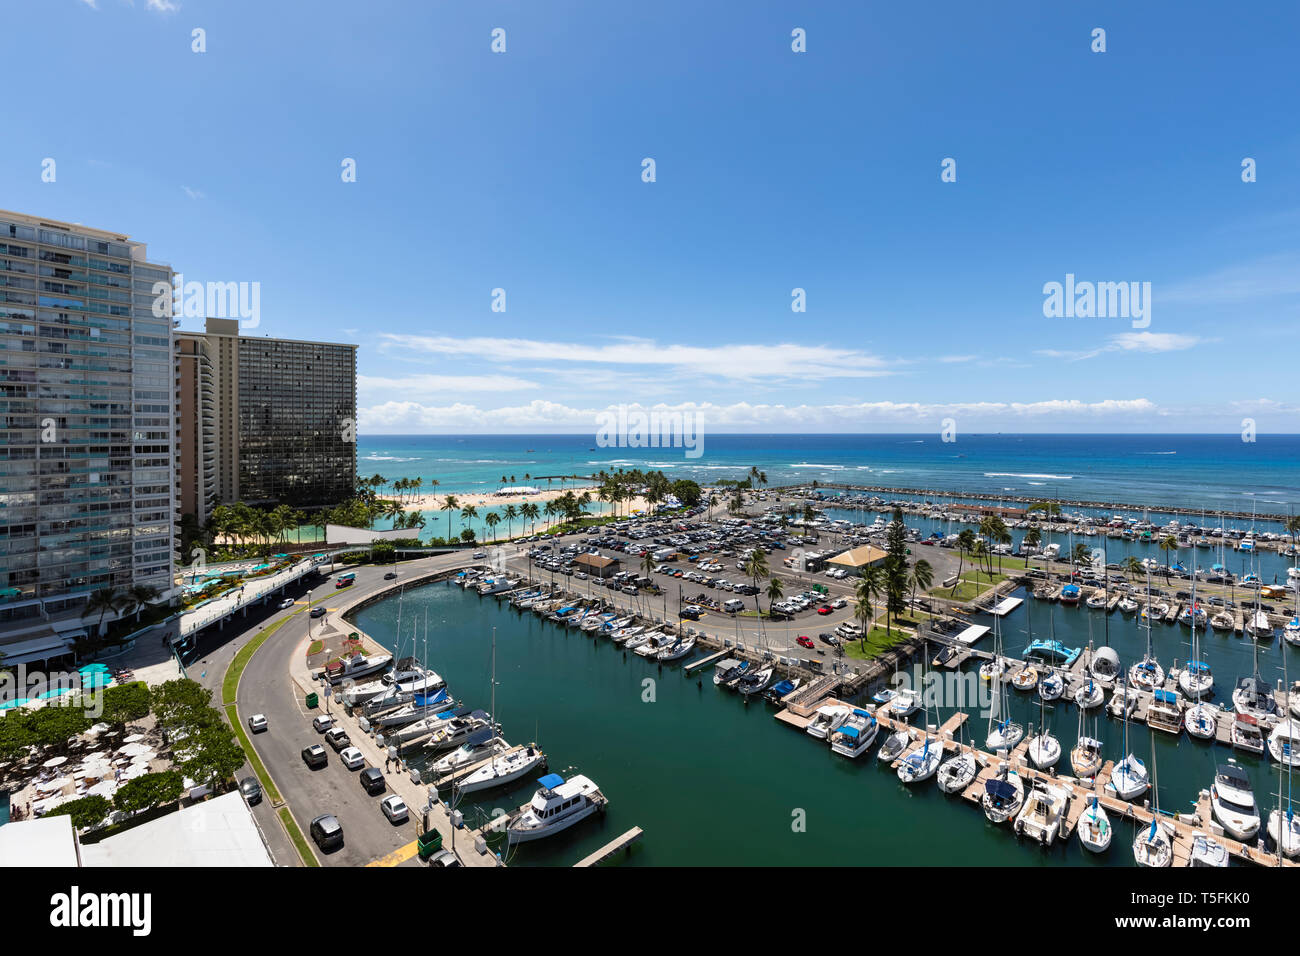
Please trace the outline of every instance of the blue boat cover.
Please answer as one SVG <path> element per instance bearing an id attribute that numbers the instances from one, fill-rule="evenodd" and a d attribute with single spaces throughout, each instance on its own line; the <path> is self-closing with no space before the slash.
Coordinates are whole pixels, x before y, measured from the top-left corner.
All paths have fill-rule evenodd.
<path id="1" fill-rule="evenodd" d="M 855 708 L 853 712 L 856 715 L 871 719 L 874 719 L 872 715 L 869 713 L 860 709 Z"/>
<path id="2" fill-rule="evenodd" d="M 466 743 L 470 746 L 477 746 L 491 740 L 495 735 L 495 730 L 492 728 L 482 728 L 473 732 L 467 739 Z"/>
<path id="3" fill-rule="evenodd" d="M 1167 703 L 1172 704 L 1176 702 L 1177 698 L 1173 692 L 1164 690 L 1157 689 L 1154 692 L 1155 699 Z"/>
<path id="4" fill-rule="evenodd" d="M 552 773 L 538 779 L 538 782 L 541 787 L 552 790 L 564 783 L 564 778 L 558 774 Z"/>
<path id="5" fill-rule="evenodd" d="M 999 778 L 995 778 L 986 781 L 986 792 L 996 800 L 1007 801 L 1015 798 L 1016 789 L 1007 781 Z"/>
<path id="6" fill-rule="evenodd" d="M 844 725 L 839 728 L 838 732 L 849 737 L 856 738 L 859 736 L 859 732 L 856 727 L 849 725 Z"/>

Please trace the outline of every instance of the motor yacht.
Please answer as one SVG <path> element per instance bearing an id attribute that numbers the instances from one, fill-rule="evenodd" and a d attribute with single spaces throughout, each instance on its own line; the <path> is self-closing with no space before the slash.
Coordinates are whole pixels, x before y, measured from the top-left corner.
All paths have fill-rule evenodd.
<path id="1" fill-rule="evenodd" d="M 855 709 L 830 735 L 830 745 L 833 752 L 852 758 L 857 758 L 867 751 L 876 738 L 879 730 L 879 724 L 876 718 L 871 714 L 859 709 Z"/>
<path id="2" fill-rule="evenodd" d="M 1218 767 L 1210 791 L 1210 802 L 1214 817 L 1229 835 L 1240 841 L 1250 841 L 1258 833 L 1261 823 L 1258 809 L 1247 775 L 1233 760 Z"/>
<path id="3" fill-rule="evenodd" d="M 1035 780 L 1014 823 L 1014 833 L 1039 841 L 1043 845 L 1051 845 L 1059 834 L 1069 800 L 1070 791 L 1063 787 L 1051 785 L 1040 779 Z"/>
<path id="4" fill-rule="evenodd" d="M 608 801 L 593 781 L 582 775 L 574 776 L 567 781 L 558 774 L 548 774 L 538 780 L 539 787 L 529 804 L 510 816 L 506 825 L 508 843 L 531 841 L 563 831 L 580 821 L 605 809 Z"/>
<path id="5" fill-rule="evenodd" d="M 854 708 L 847 705 L 837 704 L 823 706 L 816 711 L 814 716 L 805 729 L 808 734 L 819 739 L 828 739 L 831 733 L 838 729 L 848 718 L 853 712 Z"/>

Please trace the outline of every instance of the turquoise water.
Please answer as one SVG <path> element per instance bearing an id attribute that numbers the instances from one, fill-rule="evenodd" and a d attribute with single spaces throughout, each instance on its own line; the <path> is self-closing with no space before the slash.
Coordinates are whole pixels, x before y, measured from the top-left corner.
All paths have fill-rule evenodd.
<path id="1" fill-rule="evenodd" d="M 1110 853 L 1100 859 L 1084 853 L 1075 841 L 1047 850 L 1017 842 L 1008 828 L 990 825 L 976 807 L 943 795 L 932 782 L 908 789 L 870 754 L 855 761 L 832 754 L 825 743 L 776 722 L 769 706 L 714 687 L 707 669 L 698 681 L 597 640 L 452 586 L 439 583 L 412 590 L 402 600 L 403 653 L 411 653 L 412 627 L 422 632 L 428 614 L 428 661 L 467 705 L 489 706 L 492 632 L 497 629 L 497 714 L 512 745 L 537 739 L 557 773 L 586 773 L 611 799 L 607 817 L 582 822 L 559 836 L 519 846 L 509 861 L 514 865 L 570 865 L 635 825 L 646 834 L 627 862 L 638 865 L 1051 865 L 1132 865 L 1130 825 L 1122 825 Z M 1186 810 L 1230 751 L 1183 737 L 1156 736 L 1155 747 L 1162 809 Z M 1056 637 L 1068 644 L 1086 644 L 1090 619 L 1097 644 L 1106 638 L 1105 618 L 1097 613 L 1035 602 L 1008 617 L 1006 650 L 1019 654 L 1031 623 L 1035 636 L 1047 637 L 1051 619 Z M 1203 656 L 1212 664 L 1222 696 L 1252 667 L 1248 641 L 1211 634 Z M 399 602 L 394 598 L 362 610 L 356 622 L 367 633 L 393 649 Z M 526 802 L 536 785 L 532 780 L 508 793 L 490 793 L 460 805 L 472 822 Z M 1109 637 L 1127 667 L 1145 646 L 1135 622 L 1115 614 L 1110 616 Z M 1186 658 L 1188 629 L 1162 625 L 1153 629 L 1156 652 L 1164 666 Z M 1276 770 L 1264 759 L 1237 757 L 1255 782 L 1256 799 L 1267 808 L 1277 787 Z M 1060 704 L 1047 714 L 1064 751 L 1063 773 L 1077 732 L 1077 709 Z M 1122 725 L 1104 716 L 1089 731 L 1105 742 L 1107 760 L 1121 757 Z M 1040 722 L 1036 695 L 1012 694 L 1012 714 L 1027 725 Z M 1151 736 L 1146 727 L 1130 726 L 1131 749 L 1150 764 Z M 1264 675 L 1275 676 L 1285 645 L 1279 637 L 1260 660 Z M 981 744 L 988 726 L 982 717 L 968 723 Z M 802 833 L 792 827 L 800 813 L 807 824 Z"/>

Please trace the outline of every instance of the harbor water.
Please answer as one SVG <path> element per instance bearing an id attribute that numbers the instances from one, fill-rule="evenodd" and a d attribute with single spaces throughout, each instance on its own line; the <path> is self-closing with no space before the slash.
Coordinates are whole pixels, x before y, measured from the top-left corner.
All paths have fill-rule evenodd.
<path id="1" fill-rule="evenodd" d="M 1111 851 L 1099 857 L 1083 852 L 1076 840 L 1047 849 L 1015 839 L 1009 827 L 989 824 L 975 805 L 942 794 L 932 781 L 908 788 L 871 751 L 856 761 L 834 755 L 825 742 L 773 720 L 774 708 L 713 686 L 711 668 L 685 678 L 679 664 L 660 666 L 594 637 L 442 582 L 407 590 L 401 601 L 401 641 L 397 635 L 399 602 L 396 596 L 359 611 L 356 624 L 393 651 L 424 657 L 427 615 L 427 663 L 444 677 L 453 695 L 469 706 L 489 708 L 493 628 L 496 632 L 498 718 L 511 745 L 536 740 L 548 755 L 551 772 L 589 775 L 610 799 L 606 817 L 585 820 L 556 836 L 513 848 L 510 865 L 571 865 L 635 825 L 644 829 L 644 837 L 626 860 L 631 865 L 1132 865 L 1132 824 L 1120 823 Z M 1278 782 L 1276 764 L 1191 738 L 1152 734 L 1144 725 L 1129 724 L 1130 749 L 1151 766 L 1153 744 L 1161 810 L 1190 810 L 1199 790 L 1209 787 L 1216 764 L 1234 756 L 1252 779 L 1261 811 L 1275 805 Z M 1028 600 L 1005 620 L 1004 651 L 1017 658 L 1032 633 L 1078 647 L 1090 639 L 1116 647 L 1125 668 L 1142 655 L 1146 639 L 1133 617 L 1098 612 Z M 1251 646 L 1247 639 L 1209 633 L 1202 656 L 1214 668 L 1219 701 L 1227 699 L 1237 678 L 1252 671 Z M 472 827 L 527 801 L 536 787 L 534 774 L 510 790 L 468 795 L 459 805 Z M 1188 659 L 1189 628 L 1159 624 L 1152 628 L 1153 650 L 1165 668 Z M 1060 772 L 1069 773 L 1068 754 L 1078 732 L 1078 710 L 1059 700 L 1046 711 L 1049 724 L 1063 746 Z M 1122 723 L 1094 709 L 1086 732 L 1102 739 L 1108 761 L 1122 758 Z M 1027 726 L 1040 723 L 1038 696 L 1009 690 L 1012 716 Z M 1261 649 L 1260 670 L 1270 680 L 1280 677 L 1281 654 L 1292 652 L 1280 636 Z M 983 745 L 988 716 L 972 715 L 964 739 Z M 944 720 L 954 708 L 943 705 L 933 723 Z M 991 635 L 979 647 L 993 650 Z"/>

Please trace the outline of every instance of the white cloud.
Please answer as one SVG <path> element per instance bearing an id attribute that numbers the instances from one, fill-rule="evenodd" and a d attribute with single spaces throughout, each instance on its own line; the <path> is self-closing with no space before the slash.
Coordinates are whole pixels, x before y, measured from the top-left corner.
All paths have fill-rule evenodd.
<path id="1" fill-rule="evenodd" d="M 1045 357 L 1077 361 L 1090 359 L 1109 352 L 1133 352 L 1156 353 L 1186 350 L 1208 341 L 1197 336 L 1172 333 L 1156 333 L 1143 331 L 1119 333 L 1111 336 L 1106 344 L 1089 350 L 1062 350 L 1046 349 L 1036 350 L 1035 354 Z"/>
<path id="2" fill-rule="evenodd" d="M 458 393 L 516 391 L 541 388 L 536 382 L 513 376 L 495 374 L 473 375 L 452 375 L 421 374 L 399 377 L 386 377 L 358 375 L 357 382 L 359 392 L 380 392 L 403 395 L 409 400 L 416 400 L 422 397 L 435 396 L 449 397 Z"/>
<path id="3" fill-rule="evenodd" d="M 938 430 L 943 417 L 954 417 L 967 430 L 983 428 L 989 423 L 1034 424 L 1071 422 L 1128 424 L 1144 416 L 1159 415 L 1160 408 L 1146 398 L 1087 401 L 1063 399 L 1023 403 L 981 402 L 959 403 L 871 402 L 834 405 L 729 404 L 691 403 L 645 405 L 638 407 L 695 413 L 705 430 L 715 433 L 756 431 L 763 432 L 867 432 L 891 429 Z M 444 405 L 427 405 L 412 401 L 392 401 L 359 409 L 359 428 L 370 433 L 464 432 L 595 432 L 597 414 L 609 406 L 578 407 L 537 399 L 520 405 L 486 408 L 461 402 Z"/>
<path id="4" fill-rule="evenodd" d="M 184 185 L 182 185 L 181 188 L 191 200 L 201 200 L 206 198 L 205 194 L 200 190 Z"/>
<path id="5" fill-rule="evenodd" d="M 1199 278 L 1188 280 L 1159 290 L 1157 297 L 1161 303 L 1201 304 L 1242 302 L 1257 299 L 1300 294 L 1300 257 L 1292 252 L 1268 257 L 1252 262 L 1229 267 Z"/>
<path id="6" fill-rule="evenodd" d="M 147 0 L 147 8 L 156 12 L 167 13 L 179 11 L 180 5 L 172 0 Z"/>
<path id="7" fill-rule="evenodd" d="M 531 362 L 550 361 L 627 366 L 665 366 L 699 375 L 747 381 L 770 381 L 774 379 L 843 378 L 866 378 L 892 374 L 888 362 L 878 357 L 850 349 L 790 343 L 769 345 L 739 343 L 705 346 L 673 344 L 663 346 L 651 340 L 627 338 L 604 344 L 557 342 L 512 338 L 429 336 L 383 334 L 380 351 L 402 350 L 452 356 L 473 356 L 498 362 L 523 361 Z"/>

